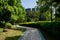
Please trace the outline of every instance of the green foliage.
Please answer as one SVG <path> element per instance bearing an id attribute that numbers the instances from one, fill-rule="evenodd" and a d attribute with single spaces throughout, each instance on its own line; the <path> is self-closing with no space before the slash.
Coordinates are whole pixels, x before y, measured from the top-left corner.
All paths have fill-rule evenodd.
<path id="1" fill-rule="evenodd" d="M 56 21 L 60 22 L 60 18 L 58 17 L 56 17 Z"/>
<path id="2" fill-rule="evenodd" d="M 5 23 L 0 22 L 0 28 L 4 28 L 5 27 Z"/>
<path id="3" fill-rule="evenodd" d="M 4 22 L 2 21 L 14 23 L 18 21 L 18 19 L 20 23 L 22 19 L 22 22 L 26 21 L 25 20 L 25 11 L 21 4 L 21 0 L 0 0 L 0 21 Z"/>
<path id="4" fill-rule="evenodd" d="M 50 4 L 45 0 L 39 0 L 40 9 L 39 7 L 40 12 L 40 16 L 39 20 L 41 20 L 50 21 L 51 19 L 51 13 Z"/>
<path id="5" fill-rule="evenodd" d="M 49 8 L 49 6 L 48 5 L 44 5 L 40 7 L 40 12 L 42 13 L 46 12 Z"/>
<path id="6" fill-rule="evenodd" d="M 39 21 L 39 11 L 37 9 L 39 8 L 34 8 L 34 9 L 33 11 L 33 7 L 32 10 L 30 10 L 26 11 L 26 16 L 27 22 L 34 22 L 32 21 L 36 22 L 34 21 Z M 35 9 L 36 9 L 36 10 L 35 11 Z"/>
<path id="7" fill-rule="evenodd" d="M 10 28 L 12 28 L 12 24 L 11 23 L 7 23 L 5 24 L 6 28 L 12 29 Z"/>
<path id="8" fill-rule="evenodd" d="M 3 8 L 1 9 L 0 10 L 1 10 L 0 13 L 0 21 L 9 21 L 10 19 L 11 13 L 7 8 Z"/>
<path id="9" fill-rule="evenodd" d="M 35 21 L 33 22 L 39 21 L 39 13 L 37 9 L 35 12 L 32 12 L 32 21 Z"/>
<path id="10" fill-rule="evenodd" d="M 52 15 L 49 18 L 46 18 L 46 20 L 50 20 L 51 19 L 53 20 L 53 18 L 52 17 L 55 16 L 55 19 L 58 18 L 56 15 L 53 15 L 53 13 L 52 12 L 54 11 L 51 11 L 52 10 L 52 8 L 49 8 L 53 6 L 55 10 L 55 14 L 57 13 L 59 15 L 58 13 L 60 13 L 58 9 L 59 9 L 59 6 L 60 6 L 60 1 L 59 0 L 49 0 L 47 1 L 47 0 L 38 0 L 38 3 L 40 5 L 40 15 L 44 14 L 45 16 L 44 17 L 48 17 L 47 15 Z M 48 14 L 46 15 L 45 13 L 46 13 L 46 11 L 49 11 Z M 41 17 L 40 18 L 41 19 Z M 58 20 L 60 20 L 58 19 Z M 49 10 L 50 10 L 50 11 Z M 50 13 L 50 14 L 49 13 Z M 52 14 L 51 14 L 52 13 Z M 51 18 L 50 18 L 51 17 Z"/>
<path id="11" fill-rule="evenodd" d="M 41 6 L 40 9 L 40 20 L 50 21 L 51 19 L 51 10 L 47 7 L 44 8 L 44 6 Z"/>
<path id="12" fill-rule="evenodd" d="M 51 10 L 46 11 L 44 14 L 45 19 L 46 17 L 46 21 L 50 21 L 51 19 L 51 12 L 50 14 Z"/>

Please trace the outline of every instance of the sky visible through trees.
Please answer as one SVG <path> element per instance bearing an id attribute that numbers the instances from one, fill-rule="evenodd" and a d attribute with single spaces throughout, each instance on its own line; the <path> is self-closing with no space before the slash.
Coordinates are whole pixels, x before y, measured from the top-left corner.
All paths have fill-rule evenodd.
<path id="1" fill-rule="evenodd" d="M 22 2 L 23 7 L 26 8 L 34 8 L 37 4 L 36 5 L 36 0 L 21 0 Z"/>

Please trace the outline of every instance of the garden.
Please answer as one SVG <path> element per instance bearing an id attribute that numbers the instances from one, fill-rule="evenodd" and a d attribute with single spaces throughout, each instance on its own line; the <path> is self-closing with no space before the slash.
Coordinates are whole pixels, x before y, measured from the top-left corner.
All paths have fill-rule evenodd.
<path id="1" fill-rule="evenodd" d="M 2 0 L 0 1 L 0 40 L 18 40 L 18 38 L 22 36 L 23 33 L 25 32 L 26 29 L 25 28 L 21 28 L 20 29 L 16 25 L 19 25 L 19 26 L 33 27 L 33 28 L 37 28 L 38 29 L 41 30 L 42 34 L 44 35 L 45 38 L 46 38 L 46 40 L 59 40 L 60 39 L 60 1 L 59 0 L 49 0 L 49 1 L 46 1 L 46 0 L 39 0 L 37 1 L 37 7 L 36 8 L 34 7 L 34 8 L 32 8 L 32 9 L 31 8 L 29 9 L 29 8 L 26 9 L 22 6 L 22 4 L 21 4 L 21 0 Z M 35 11 L 35 10 L 37 10 Z M 27 5 L 26 5 L 27 6 Z M 30 9 L 31 9 L 31 10 Z"/>

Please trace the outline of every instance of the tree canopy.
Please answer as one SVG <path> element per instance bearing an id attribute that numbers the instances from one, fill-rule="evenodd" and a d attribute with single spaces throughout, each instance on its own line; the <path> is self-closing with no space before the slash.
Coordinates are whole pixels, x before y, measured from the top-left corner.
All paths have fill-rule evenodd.
<path id="1" fill-rule="evenodd" d="M 22 23 L 25 19 L 25 11 L 22 5 L 21 4 L 21 0 L 0 0 L 0 23 L 1 21 L 4 22 L 2 21 L 8 22 L 8 21 L 12 22 L 16 22 L 16 21 L 20 20 L 20 23 L 22 19 Z"/>
<path id="2" fill-rule="evenodd" d="M 47 17 L 46 19 L 48 18 L 49 20 L 52 19 L 52 17 L 54 17 L 54 15 L 55 15 L 55 19 L 57 16 L 56 16 L 57 14 L 56 13 L 60 11 L 58 10 L 60 5 L 60 1 L 59 0 L 38 0 L 38 3 L 40 5 L 40 14 L 44 14 L 44 15 L 50 15 L 50 17 L 48 18 L 48 16 L 44 16 Z M 53 10 L 52 7 L 54 7 L 55 10 L 55 14 L 53 13 Z M 47 13 L 48 10 L 49 12 Z M 47 14 L 45 14 L 46 12 Z M 49 10 L 50 10 L 50 11 Z M 49 14 L 50 13 L 50 14 Z M 55 14 L 56 14 L 56 15 Z M 59 15 L 60 15 L 60 14 Z M 50 18 L 50 19 L 49 18 Z"/>

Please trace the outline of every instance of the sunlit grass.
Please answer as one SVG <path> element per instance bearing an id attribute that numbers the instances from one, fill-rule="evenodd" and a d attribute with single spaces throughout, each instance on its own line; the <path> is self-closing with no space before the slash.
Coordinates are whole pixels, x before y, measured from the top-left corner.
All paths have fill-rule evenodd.
<path id="1" fill-rule="evenodd" d="M 18 40 L 18 39 L 22 34 L 23 32 L 19 30 L 20 31 L 17 30 L 7 29 L 7 32 L 4 32 L 0 33 L 0 40 Z M 9 37 L 10 37 L 10 38 L 9 39 Z"/>
<path id="2" fill-rule="evenodd" d="M 0 28 L 0 32 L 4 31 L 3 30 L 3 28 Z"/>

